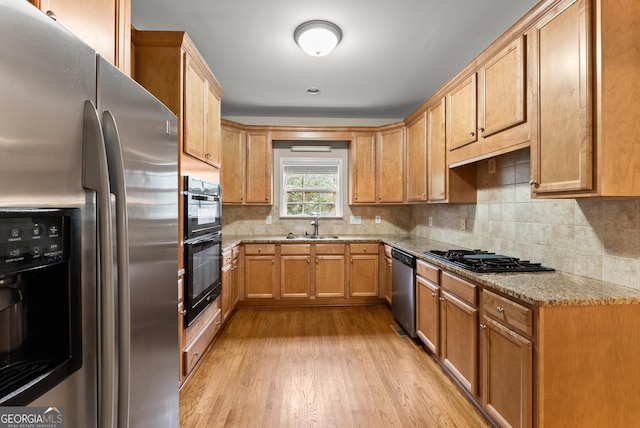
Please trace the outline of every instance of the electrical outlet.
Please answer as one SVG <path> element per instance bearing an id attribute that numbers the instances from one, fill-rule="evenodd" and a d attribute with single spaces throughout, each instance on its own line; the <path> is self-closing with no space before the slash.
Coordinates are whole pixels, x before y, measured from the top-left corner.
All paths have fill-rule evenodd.
<path id="1" fill-rule="evenodd" d="M 361 216 L 350 216 L 350 224 L 361 224 Z"/>
<path id="2" fill-rule="evenodd" d="M 461 218 L 460 223 L 460 228 L 462 231 L 466 231 L 467 229 L 467 219 L 465 218 Z"/>
<path id="3" fill-rule="evenodd" d="M 496 160 L 495 158 L 491 158 L 489 159 L 488 160 L 488 174 L 495 174 L 496 172 Z"/>
<path id="4" fill-rule="evenodd" d="M 433 225 L 433 219 L 430 215 L 430 217 L 428 217 L 428 226 L 432 227 Z"/>
<path id="5" fill-rule="evenodd" d="M 381 222 L 381 217 L 380 215 L 376 215 L 375 218 L 375 222 L 376 224 L 380 224 Z"/>
<path id="6" fill-rule="evenodd" d="M 269 214 L 269 216 L 266 216 L 265 223 L 269 225 L 272 224 L 272 218 Z"/>

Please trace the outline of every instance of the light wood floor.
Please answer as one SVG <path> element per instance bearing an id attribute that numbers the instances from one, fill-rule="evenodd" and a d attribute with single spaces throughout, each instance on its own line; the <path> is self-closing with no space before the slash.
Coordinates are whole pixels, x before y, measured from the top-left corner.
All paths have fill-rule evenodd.
<path id="1" fill-rule="evenodd" d="M 180 420 L 182 428 L 199 427 L 336 427 L 490 427 L 487 421 L 445 374 L 440 366 L 419 345 L 408 338 L 398 336 L 390 326 L 394 323 L 389 309 L 383 306 L 328 308 L 266 308 L 237 310 L 195 373 L 187 382 L 180 393 Z"/>

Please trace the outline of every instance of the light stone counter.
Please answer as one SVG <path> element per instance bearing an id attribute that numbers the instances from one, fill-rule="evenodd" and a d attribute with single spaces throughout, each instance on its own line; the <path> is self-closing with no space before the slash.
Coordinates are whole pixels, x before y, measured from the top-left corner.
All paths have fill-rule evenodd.
<path id="1" fill-rule="evenodd" d="M 618 304 L 640 304 L 640 290 L 562 272 L 506 273 L 476 273 L 454 266 L 425 254 L 428 250 L 445 250 L 461 248 L 450 244 L 410 235 L 373 235 L 341 236 L 337 239 L 288 239 L 284 236 L 227 236 L 223 236 L 223 251 L 241 243 L 285 243 L 356 242 L 379 241 L 404 251 L 441 268 L 478 283 L 489 289 L 493 289 L 536 306 L 580 306 Z"/>

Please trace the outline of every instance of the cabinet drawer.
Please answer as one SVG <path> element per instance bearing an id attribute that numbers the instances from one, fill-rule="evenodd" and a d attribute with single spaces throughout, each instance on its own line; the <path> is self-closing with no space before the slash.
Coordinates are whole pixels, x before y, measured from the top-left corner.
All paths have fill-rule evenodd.
<path id="1" fill-rule="evenodd" d="M 229 264 L 232 260 L 233 259 L 232 252 L 231 250 L 226 250 L 228 251 L 223 252 L 222 257 L 222 264 L 223 266 Z"/>
<path id="2" fill-rule="evenodd" d="M 275 244 L 245 244 L 245 254 L 261 255 L 262 254 L 275 254 Z"/>
<path id="3" fill-rule="evenodd" d="M 476 285 L 460 278 L 454 276 L 446 272 L 442 272 L 441 279 L 441 287 L 461 299 L 474 306 L 477 306 L 477 300 Z"/>
<path id="4" fill-rule="evenodd" d="M 281 255 L 306 255 L 310 254 L 311 244 L 287 244 L 285 245 L 281 245 Z"/>
<path id="5" fill-rule="evenodd" d="M 202 357 L 207 348 L 221 327 L 221 319 L 222 313 L 220 309 L 218 309 L 214 316 L 206 326 L 194 340 L 187 346 L 183 352 L 183 359 L 184 375 L 188 375 Z"/>
<path id="6" fill-rule="evenodd" d="M 343 244 L 316 244 L 316 254 L 344 254 L 345 252 L 345 245 Z"/>
<path id="7" fill-rule="evenodd" d="M 486 290 L 483 290 L 482 295 L 483 309 L 483 313 L 488 316 L 504 323 L 509 326 L 522 332 L 529 336 L 533 335 L 532 316 L 532 310 L 513 301 Z"/>
<path id="8" fill-rule="evenodd" d="M 351 243 L 350 246 L 350 254 L 378 254 L 379 243 Z"/>
<path id="9" fill-rule="evenodd" d="M 416 267 L 416 274 L 424 278 L 425 278 L 433 283 L 439 285 L 440 281 L 439 277 L 440 269 L 436 267 L 421 260 L 417 260 Z"/>

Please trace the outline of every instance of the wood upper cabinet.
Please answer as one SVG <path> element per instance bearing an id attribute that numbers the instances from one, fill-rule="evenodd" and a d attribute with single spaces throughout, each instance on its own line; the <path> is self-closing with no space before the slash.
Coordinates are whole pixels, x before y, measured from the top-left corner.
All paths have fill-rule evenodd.
<path id="1" fill-rule="evenodd" d="M 404 127 L 395 125 L 387 129 L 384 129 L 377 133 L 376 138 L 376 176 L 377 198 L 377 203 L 403 203 L 405 199 L 404 194 L 405 171 L 404 164 Z"/>
<path id="2" fill-rule="evenodd" d="M 591 68 L 592 56 L 590 30 L 590 9 L 589 2 L 585 0 L 565 2 L 556 13 L 551 13 L 536 24 L 536 36 L 534 48 L 538 56 L 537 75 L 539 86 L 539 114 L 538 143 L 532 149 L 532 171 L 535 184 L 533 192 L 538 195 L 551 192 L 576 192 L 593 190 L 594 168 L 593 157 Z"/>
<path id="3" fill-rule="evenodd" d="M 221 161 L 220 178 L 222 186 L 222 199 L 224 204 L 234 204 L 271 205 L 273 197 L 273 153 L 270 135 L 267 131 L 252 130 L 248 131 L 238 124 L 224 120 L 221 131 Z"/>
<path id="4" fill-rule="evenodd" d="M 273 202 L 273 163 L 272 159 L 273 155 L 272 145 L 269 137 L 268 132 L 248 131 L 246 135 L 246 204 L 254 204 L 271 205 Z"/>
<path id="5" fill-rule="evenodd" d="M 222 201 L 226 204 L 243 204 L 245 196 L 244 192 L 245 174 L 245 137 L 246 131 L 227 125 L 223 125 L 221 132 L 221 162 L 220 177 L 222 189 Z"/>
<path id="6" fill-rule="evenodd" d="M 427 201 L 427 128 L 427 112 L 422 112 L 419 116 L 406 126 L 406 163 L 407 171 L 406 188 L 407 202 L 423 202 Z"/>
<path id="7" fill-rule="evenodd" d="M 135 48 L 135 79 L 169 108 L 179 119 L 180 171 L 181 175 L 195 175 L 211 181 L 219 181 L 219 172 L 209 166 L 220 167 L 220 102 L 223 92 L 208 66 L 186 33 L 179 31 L 133 31 L 132 38 Z"/>
<path id="8" fill-rule="evenodd" d="M 351 143 L 349 150 L 349 167 L 350 175 L 349 186 L 350 190 L 349 195 L 349 204 L 372 204 L 376 203 L 376 146 L 374 134 L 355 134 Z"/>
<path id="9" fill-rule="evenodd" d="M 101 56 L 127 74 L 131 75 L 131 0 L 28 0 L 34 5 L 73 33 L 98 52 Z"/>
<path id="10" fill-rule="evenodd" d="M 311 262 L 311 244 L 281 244 L 280 269 L 280 296 L 283 298 L 308 298 L 310 295 L 310 289 L 313 266 Z"/>
<path id="11" fill-rule="evenodd" d="M 531 129 L 531 116 L 533 116 L 532 85 L 527 79 L 527 35 L 520 35 L 483 63 L 478 69 L 462 80 L 447 95 L 447 165 L 458 166 L 488 157 L 529 146 L 532 134 Z"/>
<path id="12" fill-rule="evenodd" d="M 446 115 L 445 106 L 445 98 L 441 98 L 439 101 L 427 108 L 427 128 L 428 166 L 427 170 L 428 176 L 428 201 L 443 201 L 447 199 L 446 178 L 447 169 L 446 154 L 446 128 L 445 119 Z"/>
<path id="13" fill-rule="evenodd" d="M 592 0 L 563 0 L 535 23 L 530 51 L 537 59 L 534 75 L 539 88 L 538 99 L 539 118 L 537 144 L 533 145 L 531 156 L 533 197 L 640 196 L 640 146 L 637 141 L 640 133 L 640 88 L 637 83 L 640 64 L 640 2 L 629 2 L 623 7 L 617 3 Z"/>

